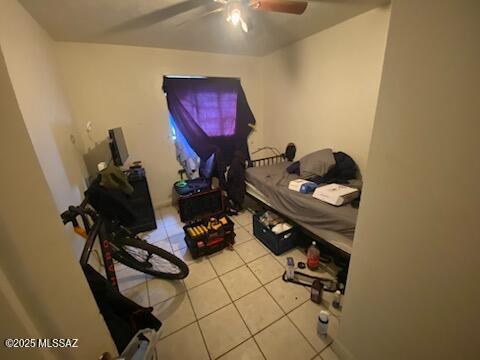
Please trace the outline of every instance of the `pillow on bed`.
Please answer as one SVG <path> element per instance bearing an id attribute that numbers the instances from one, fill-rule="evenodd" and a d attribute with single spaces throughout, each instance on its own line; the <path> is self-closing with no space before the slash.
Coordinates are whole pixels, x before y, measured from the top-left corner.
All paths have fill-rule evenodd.
<path id="1" fill-rule="evenodd" d="M 326 174 L 335 164 L 335 159 L 332 150 L 327 148 L 306 155 L 299 160 L 300 164 L 300 176 L 303 178 L 308 177 L 313 175 L 322 176 Z"/>

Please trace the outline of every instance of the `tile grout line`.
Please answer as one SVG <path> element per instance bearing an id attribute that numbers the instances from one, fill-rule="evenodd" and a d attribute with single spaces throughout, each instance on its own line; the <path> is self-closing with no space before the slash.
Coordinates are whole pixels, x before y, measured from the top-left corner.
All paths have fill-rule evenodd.
<path id="1" fill-rule="evenodd" d="M 262 283 L 256 274 L 252 271 L 252 272 L 262 285 L 262 286 L 270 297 L 271 297 L 277 306 L 279 307 L 283 314 L 283 316 L 279 319 L 270 324 L 256 333 L 257 334 L 274 324 L 276 322 L 284 317 L 286 317 L 295 328 L 307 342 L 307 343 L 313 350 L 315 354 L 315 356 L 314 357 L 318 355 L 315 348 L 312 345 L 308 340 L 303 333 L 290 318 L 288 315 L 290 313 L 294 310 L 306 303 L 309 299 L 308 299 L 304 302 L 287 313 L 283 309 L 274 297 L 274 295 L 273 297 L 265 286 L 266 285 L 270 283 L 270 282 L 264 284 L 262 284 Z M 280 265 L 281 265 L 280 261 L 279 261 L 275 258 Z M 275 278 L 275 279 L 271 281 L 272 282 L 278 278 Z M 271 255 L 269 254 L 268 254 L 264 256 Z"/>
<path id="2" fill-rule="evenodd" d="M 247 338 L 247 339 L 236 345 L 215 359 L 216 360 L 226 355 L 239 347 L 245 343 L 250 340 L 252 340 L 256 343 L 253 336 L 251 334 L 251 336 Z M 263 354 L 258 344 L 256 344 L 260 351 L 263 357 Z M 265 357 L 264 358 L 265 360 Z"/>
<path id="3" fill-rule="evenodd" d="M 303 333 L 288 315 L 292 313 L 295 310 L 307 303 L 310 299 L 309 298 L 296 307 L 290 310 L 289 312 L 285 313 L 285 316 L 290 322 L 297 330 L 307 342 L 307 343 L 313 350 L 315 354 L 314 359 L 321 352 L 317 352 L 316 349 L 306 336 Z M 272 297 L 277 304 L 281 309 L 281 307 L 273 296 Z M 276 259 L 279 263 L 281 262 Z M 267 291 L 268 293 L 268 289 L 266 289 Z M 330 344 L 326 346 L 330 346 Z M 323 351 L 323 350 L 324 349 L 320 350 Z"/>
<path id="4" fill-rule="evenodd" d="M 253 340 L 264 357 L 266 358 L 263 352 L 252 333 L 245 322 L 235 303 L 235 302 L 261 288 L 264 288 L 268 295 L 274 300 L 275 304 L 279 307 L 283 314 L 280 318 L 255 333 L 258 334 L 282 319 L 286 316 L 290 322 L 303 337 L 315 352 L 313 359 L 317 356 L 326 349 L 331 346 L 332 342 L 331 342 L 318 353 L 310 342 L 291 319 L 288 315 L 303 305 L 308 302 L 309 298 L 297 306 L 291 309 L 287 312 L 282 308 L 275 298 L 271 295 L 266 286 L 279 278 L 277 277 L 263 284 L 255 273 L 251 269 L 248 264 L 261 258 L 271 255 L 271 251 L 267 248 L 268 253 L 257 258 L 247 262 L 237 253 L 238 255 L 244 263 L 244 264 L 229 270 L 221 275 L 220 276 L 207 255 L 206 259 L 212 267 L 216 275 L 216 277 L 206 281 L 191 288 L 185 290 L 194 314 L 197 320 L 179 329 L 162 339 L 164 339 L 185 328 L 196 322 L 200 331 L 201 335 L 210 358 L 212 359 L 199 323 L 200 320 L 230 305 L 229 303 L 202 317 L 203 318 L 198 318 L 189 295 L 189 291 L 210 281 L 218 279 L 230 299 L 231 303 L 234 307 L 251 336 L 219 356 L 216 359 L 230 352 L 244 343 L 251 339 Z M 222 281 L 220 277 L 242 267 L 245 266 L 250 270 L 261 285 L 261 286 L 243 295 L 234 301 L 231 297 L 228 291 Z M 246 243 L 252 240 L 261 241 L 254 237 L 238 245 Z M 181 294 L 177 294 L 161 302 L 163 302 Z M 282 265 L 275 255 L 274 258 L 280 265 Z M 148 293 L 149 304 L 150 302 L 150 294 Z M 243 228 L 245 227 L 240 224 L 236 224 Z M 150 291 L 147 283 L 147 291 Z M 167 236 L 170 243 L 170 240 L 167 233 Z M 177 251 L 182 250 L 183 249 L 177 249 Z"/>
<path id="5" fill-rule="evenodd" d="M 224 305 L 212 312 L 205 315 L 201 317 L 198 317 L 193 306 L 193 304 L 187 290 L 173 296 L 154 305 L 151 305 L 149 295 L 149 302 L 150 306 L 154 307 L 173 298 L 181 295 L 185 292 L 186 293 L 191 307 L 195 317 L 195 320 L 181 327 L 160 339 L 160 341 L 182 330 L 196 322 L 198 322 L 208 316 L 213 314 L 218 311 L 232 304 L 259 289 L 265 286 L 262 285 L 261 284 L 258 288 L 252 290 L 235 300 L 233 300 L 230 296 L 232 303 Z M 286 316 L 303 305 L 308 302 L 308 299 L 303 302 L 297 306 L 286 312 L 280 307 L 284 314 L 281 318 L 276 320 L 262 329 L 255 333 L 255 335 L 259 333 L 276 322 L 282 318 Z M 225 287 L 220 278 L 219 279 L 225 289 Z M 249 339 L 254 337 L 254 335 L 250 335 Z M 251 332 L 247 325 L 248 332 L 252 333 Z M 271 281 L 272 282 L 278 279 L 278 277 Z M 227 295 L 231 296 L 226 289 Z M 245 324 L 241 315 L 239 311 L 240 316 Z M 240 344 L 234 347 L 234 348 L 238 347 Z M 326 349 L 322 349 L 319 353 L 322 351 Z M 233 348 L 232 349 L 226 352 L 230 352 Z M 226 355 L 225 353 L 220 356 Z M 269 295 L 273 297 L 269 292 Z M 271 282 L 264 284 L 266 285 Z M 208 281 L 216 280 L 214 279 Z M 266 289 L 267 293 L 269 291 Z M 243 341 L 242 343 L 248 340 Z M 147 287 L 148 290 L 148 284 Z"/>
<path id="6" fill-rule="evenodd" d="M 167 335 L 164 336 L 159 339 L 159 341 L 163 340 L 181 331 L 195 323 L 197 323 L 197 320 L 195 320 L 191 322 L 174 331 L 173 331 Z"/>
<path id="7" fill-rule="evenodd" d="M 268 256 L 270 254 L 266 254 L 259 258 L 253 260 L 248 263 L 241 265 L 222 274 L 198 284 L 190 288 L 184 287 L 186 289 L 178 293 L 160 301 L 157 303 L 152 305 L 150 298 L 149 290 L 150 286 L 147 284 L 152 280 L 164 280 L 155 277 L 151 279 L 147 279 L 143 282 L 139 283 L 127 288 L 123 289 L 123 291 L 129 290 L 135 287 L 145 284 L 147 288 L 149 300 L 149 305 L 153 307 L 159 304 L 167 301 L 182 294 L 182 293 L 187 292 L 203 285 L 217 278 L 221 281 L 221 277 L 241 268 L 241 267 L 246 266 L 249 271 L 250 271 L 259 282 L 260 286 L 242 295 L 234 301 L 237 301 L 257 290 L 261 287 L 265 287 L 266 291 L 273 297 L 268 290 L 266 286 L 270 284 L 281 277 L 281 276 L 276 277 L 263 284 L 260 280 L 248 265 L 250 263 L 260 259 L 260 258 Z M 302 305 L 309 300 L 307 300 L 285 313 L 288 314 Z M 214 272 L 216 272 L 215 270 L 212 265 Z M 211 313 L 207 314 L 210 315 Z M 207 258 L 204 259 L 207 260 Z"/>
<path id="8" fill-rule="evenodd" d="M 200 326 L 198 317 L 195 311 L 192 301 L 190 297 L 189 290 L 186 286 L 183 280 L 182 281 L 182 282 L 185 287 L 185 292 L 189 302 L 193 313 L 195 318 L 195 321 L 187 325 L 180 328 L 168 335 L 163 338 L 164 339 L 174 334 L 175 333 L 180 331 L 193 324 L 194 323 L 196 323 L 197 327 L 198 328 L 208 356 L 210 360 L 212 360 L 212 357 L 206 343 L 205 337 Z M 172 250 L 173 255 L 175 253 L 174 252 L 172 244 L 170 240 L 170 236 L 168 234 L 166 230 L 166 226 L 163 221 L 163 218 L 162 220 L 162 224 L 164 228 L 167 238 L 168 241 Z M 148 283 L 147 285 L 147 289 L 148 293 L 149 303 L 150 305 L 150 297 Z M 172 298 L 179 295 L 180 294 L 177 294 L 163 301 L 167 301 Z M 177 249 L 178 251 L 183 249 L 184 248 L 180 249 Z M 161 303 L 160 301 L 157 305 Z"/>
<path id="9" fill-rule="evenodd" d="M 238 315 L 239 316 L 250 335 L 250 337 L 244 341 L 245 343 L 248 339 L 252 338 L 262 355 L 266 360 L 266 357 L 262 350 L 255 339 L 253 335 L 242 316 L 239 310 L 222 281 L 220 277 L 218 277 L 219 280 L 221 284 L 231 301 L 231 302 L 235 309 Z M 235 347 L 217 357 L 217 359 L 222 356 L 226 354 L 235 348 Z M 212 264 L 212 268 L 213 266 L 215 273 L 216 271 Z M 237 346 L 241 345 L 241 343 L 237 345 Z M 208 261 L 210 261 L 209 258 Z M 243 258 L 242 261 L 244 261 Z"/>
<path id="10" fill-rule="evenodd" d="M 315 347 L 313 345 L 306 337 L 303 333 L 293 321 L 287 314 L 286 316 L 287 318 L 290 322 L 306 341 L 308 345 L 312 348 L 315 354 L 314 358 L 318 354 Z M 306 302 L 302 304 L 302 305 L 306 303 Z"/>
<path id="11" fill-rule="evenodd" d="M 192 300 L 191 299 L 188 290 L 185 292 L 187 293 L 187 297 L 189 301 L 196 320 L 195 323 L 196 323 L 200 333 L 206 350 L 210 360 L 212 360 L 212 355 L 211 355 L 206 342 L 205 337 L 201 328 L 198 317 L 195 311 Z"/>
<path id="12" fill-rule="evenodd" d="M 175 294 L 152 305 L 150 301 L 150 306 L 154 307 L 162 303 L 170 300 L 184 293 L 185 292 L 187 292 L 186 287 L 185 290 Z M 162 280 L 167 281 L 166 279 L 155 278 L 151 280 Z M 150 291 L 149 286 L 147 285 L 148 291 Z M 149 280 L 147 280 L 147 284 L 149 282 Z"/>
<path id="13" fill-rule="evenodd" d="M 260 259 L 260 258 L 270 254 L 269 249 L 267 249 L 267 254 L 261 255 L 259 257 L 249 260 L 248 262 L 243 259 L 242 257 L 234 247 L 234 251 L 236 251 L 238 256 L 247 264 L 256 260 Z M 248 243 L 249 242 L 256 240 L 256 239 L 253 238 L 240 244 L 237 246 L 241 246 Z"/>
<path id="14" fill-rule="evenodd" d="M 205 338 L 200 326 L 197 315 L 194 308 L 187 288 L 184 282 L 182 281 L 185 287 L 185 292 L 193 312 L 194 316 L 196 320 L 188 325 L 184 326 L 176 331 L 163 338 L 164 339 L 170 336 L 179 331 L 184 329 L 188 326 L 193 325 L 191 324 L 196 323 L 197 327 L 198 328 L 200 333 L 208 356 L 210 360 L 212 360 L 212 357 L 208 349 Z M 166 231 L 166 227 L 162 218 L 162 224 L 164 227 L 165 232 L 168 240 L 172 249 L 172 254 L 173 252 L 173 248 L 171 244 L 169 235 Z M 150 296 L 148 284 L 147 285 L 147 289 L 148 293 L 149 303 L 150 305 Z M 180 294 L 176 294 L 176 295 L 169 298 L 169 299 L 165 300 L 166 301 L 172 298 L 179 295 Z"/>
<path id="15" fill-rule="evenodd" d="M 236 306 L 235 305 L 233 300 L 224 285 L 217 271 L 213 265 L 213 264 L 208 256 L 207 255 L 206 260 L 207 260 L 217 276 L 216 279 L 218 279 L 221 285 L 229 298 L 230 300 L 232 302 L 218 309 L 211 313 L 212 314 L 232 304 L 236 310 L 239 316 L 250 334 L 250 337 L 248 338 L 244 341 L 237 345 L 238 346 L 247 341 L 248 339 L 253 338 L 249 329 L 248 328 Z M 224 355 L 233 349 L 233 348 L 217 357 L 216 359 Z M 206 344 L 205 340 L 204 338 L 205 345 L 210 356 L 210 353 Z M 242 266 L 246 265 L 243 259 L 237 254 L 244 263 L 245 264 L 240 266 Z M 195 315 L 196 316 L 195 310 L 193 310 Z M 201 328 L 199 323 L 200 332 Z M 236 269 L 232 269 L 231 271 L 235 270 Z M 192 310 L 193 308 L 193 302 L 192 305 Z M 203 336 L 203 331 L 202 333 L 202 338 Z"/>
<path id="16" fill-rule="evenodd" d="M 195 317 L 195 320 L 179 328 L 165 336 L 160 339 L 161 340 L 165 339 L 178 332 L 195 323 L 199 323 L 199 321 L 204 319 L 206 317 L 213 314 L 219 310 L 220 310 L 228 306 L 228 305 L 232 305 L 230 303 L 225 305 L 224 305 L 216 310 L 200 318 L 198 318 L 193 307 L 193 305 L 190 298 L 189 297 L 189 301 L 191 305 L 191 307 Z"/>
<path id="17" fill-rule="evenodd" d="M 288 315 L 290 313 L 294 310 L 306 303 L 309 299 L 308 299 L 304 302 L 298 306 L 287 313 L 280 305 L 274 296 L 273 297 L 265 286 L 266 284 L 262 286 L 270 297 L 272 298 L 275 303 L 280 309 L 282 311 L 283 315 L 280 319 L 286 317 L 295 328 L 303 337 L 307 342 L 308 346 L 309 344 L 315 354 L 316 357 L 317 353 L 316 350 L 297 326 Z M 264 330 L 274 324 L 272 323 L 263 329 L 256 333 L 258 334 L 259 332 Z"/>
<path id="18" fill-rule="evenodd" d="M 254 259 L 249 262 L 245 262 L 248 270 L 250 271 L 260 284 L 261 286 L 258 288 L 249 292 L 249 293 L 245 294 L 235 301 L 237 301 L 241 299 L 241 298 L 245 297 L 261 288 L 264 288 L 268 295 L 273 298 L 268 291 L 265 286 L 265 285 L 269 283 L 263 284 L 262 282 L 255 273 L 256 272 L 252 271 L 248 264 L 270 254 L 268 252 L 267 254 L 256 259 Z M 262 355 L 265 359 L 267 358 L 262 349 L 255 338 L 254 334 L 252 332 L 248 327 L 239 310 L 234 301 L 233 303 L 234 305 L 241 318 L 245 325 L 247 329 L 250 333 L 252 338 Z M 275 321 L 270 324 L 269 324 L 264 328 L 256 332 L 255 335 L 260 333 L 262 331 L 271 326 Z M 280 309 L 284 314 L 280 319 L 284 316 L 286 316 L 282 308 L 280 306 Z M 255 241 L 255 238 L 250 239 Z M 276 278 L 272 280 L 272 281 L 276 280 Z M 228 293 L 227 289 L 225 289 L 227 292 Z"/>

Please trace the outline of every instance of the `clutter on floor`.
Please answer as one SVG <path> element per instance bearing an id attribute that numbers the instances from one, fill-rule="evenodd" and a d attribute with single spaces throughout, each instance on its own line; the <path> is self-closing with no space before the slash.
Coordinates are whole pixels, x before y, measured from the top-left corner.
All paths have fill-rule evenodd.
<path id="1" fill-rule="evenodd" d="M 335 296 L 332 302 L 332 304 L 333 308 L 338 309 L 342 308 L 341 307 L 341 301 L 342 295 L 340 291 L 341 290 L 337 290 L 336 292 L 335 290 Z"/>
<path id="2" fill-rule="evenodd" d="M 120 283 L 124 286 L 129 285 L 127 294 L 154 307 L 154 313 L 165 324 L 156 349 L 160 359 L 191 358 L 208 358 L 208 354 L 213 354 L 212 358 L 235 357 L 248 351 L 248 356 L 262 358 L 262 353 L 283 347 L 286 338 L 295 339 L 295 343 L 287 346 L 297 348 L 298 354 L 321 355 L 335 338 L 341 313 L 331 305 L 333 295 L 328 290 L 338 290 L 331 285 L 339 283 L 331 277 L 337 269 L 333 263 L 326 264 L 320 260 L 320 268 L 313 273 L 301 270 L 297 264 L 308 262 L 304 248 L 295 248 L 278 258 L 253 236 L 253 214 L 245 211 L 230 219 L 235 222 L 236 241 L 232 251 L 226 249 L 194 261 L 184 242 L 184 225 L 174 208 L 160 210 L 161 217 L 157 220 L 161 229 L 149 236 L 153 243 L 163 236 L 162 246 L 174 248 L 174 253 L 188 261 L 192 277 L 186 278 L 183 283 L 173 287 L 158 279 L 148 281 L 148 286 L 144 283 L 132 282 L 132 273 L 126 273 L 124 279 L 120 275 Z M 311 294 L 309 285 L 316 279 L 308 278 L 309 273 L 322 278 L 322 301 L 318 304 L 310 300 Z M 208 230 L 208 221 L 212 230 L 223 224 L 220 213 L 208 217 L 205 212 L 200 218 L 205 221 L 202 225 Z M 327 330 L 318 331 L 318 318 L 322 310 L 329 310 Z M 296 282 L 287 283 L 281 279 L 285 269 L 288 273 Z M 267 343 L 255 341 L 259 334 L 265 334 L 272 340 Z M 222 329 L 222 342 L 218 342 L 218 329 Z M 320 246 L 321 255 L 326 257 L 327 251 Z M 195 204 L 197 200 L 189 199 L 187 205 Z M 258 211 L 259 217 L 265 211 Z M 282 337 L 276 336 L 281 331 Z"/>
<path id="3" fill-rule="evenodd" d="M 293 278 L 288 279 L 285 272 L 282 279 L 286 282 L 290 282 L 295 284 L 308 287 L 312 287 L 314 282 L 317 280 L 322 284 L 322 290 L 327 292 L 331 292 L 333 293 L 337 290 L 343 290 L 344 286 L 336 281 L 329 278 L 318 277 L 306 274 L 298 271 L 294 271 L 294 275 Z"/>
<path id="4" fill-rule="evenodd" d="M 253 215 L 253 227 L 254 235 L 276 255 L 280 255 L 286 251 L 291 249 L 297 245 L 298 229 L 287 222 L 280 216 L 270 211 L 263 212 L 260 212 Z"/>
<path id="5" fill-rule="evenodd" d="M 142 360 L 150 360 L 157 357 L 154 355 L 155 349 L 159 336 L 159 332 L 147 328 L 138 331 L 129 343 L 121 354 L 119 359 Z"/>
<path id="6" fill-rule="evenodd" d="M 267 211 L 258 219 L 264 225 L 270 228 L 273 233 L 278 235 L 279 234 L 289 230 L 293 227 L 278 215 Z"/>
<path id="7" fill-rule="evenodd" d="M 322 301 L 323 290 L 323 286 L 322 282 L 318 279 L 315 279 L 312 284 L 311 289 L 311 295 L 310 299 L 314 302 L 318 304 L 320 304 Z"/>
<path id="8" fill-rule="evenodd" d="M 321 309 L 319 316 L 318 315 L 317 330 L 317 335 L 322 336 L 326 337 L 328 333 L 328 327 L 330 314 L 328 311 L 322 310 Z"/>

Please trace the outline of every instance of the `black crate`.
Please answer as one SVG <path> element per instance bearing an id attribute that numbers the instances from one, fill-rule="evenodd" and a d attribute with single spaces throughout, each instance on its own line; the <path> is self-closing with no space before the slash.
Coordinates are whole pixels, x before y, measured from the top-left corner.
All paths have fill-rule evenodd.
<path id="1" fill-rule="evenodd" d="M 297 243 L 298 234 L 299 234 L 298 228 L 294 226 L 290 229 L 280 234 L 276 234 L 269 228 L 260 222 L 259 218 L 263 215 L 263 212 L 253 214 L 253 225 L 254 235 L 264 244 L 276 255 L 279 255 L 295 247 Z"/>
<path id="2" fill-rule="evenodd" d="M 178 200 L 180 217 L 181 221 L 185 223 L 197 221 L 204 218 L 207 218 L 216 214 L 224 213 L 224 201 L 222 193 L 220 189 L 214 189 L 212 190 L 208 190 L 185 196 L 180 196 Z"/>
<path id="3" fill-rule="evenodd" d="M 195 259 L 202 256 L 211 254 L 221 250 L 230 245 L 233 245 L 235 236 L 234 229 L 234 223 L 225 215 L 218 216 L 219 217 L 225 216 L 227 220 L 227 225 L 222 226 L 219 230 L 200 237 L 192 238 L 186 229 L 197 226 L 202 224 L 206 225 L 209 218 L 189 223 L 183 227 L 185 234 L 185 240 L 192 257 Z"/>

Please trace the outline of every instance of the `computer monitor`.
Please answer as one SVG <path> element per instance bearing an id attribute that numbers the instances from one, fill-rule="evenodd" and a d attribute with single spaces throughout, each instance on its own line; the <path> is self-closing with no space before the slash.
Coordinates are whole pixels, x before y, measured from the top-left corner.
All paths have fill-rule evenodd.
<path id="1" fill-rule="evenodd" d="M 110 148 L 114 165 L 118 166 L 122 166 L 125 162 L 129 156 L 124 136 L 123 137 L 123 132 L 121 127 L 116 128 L 109 130 L 110 143 Z"/>

